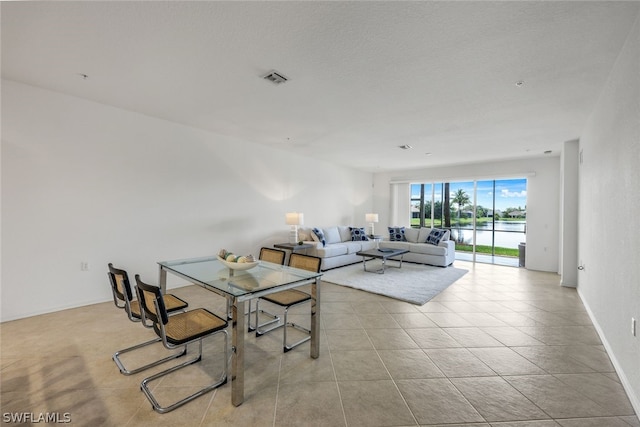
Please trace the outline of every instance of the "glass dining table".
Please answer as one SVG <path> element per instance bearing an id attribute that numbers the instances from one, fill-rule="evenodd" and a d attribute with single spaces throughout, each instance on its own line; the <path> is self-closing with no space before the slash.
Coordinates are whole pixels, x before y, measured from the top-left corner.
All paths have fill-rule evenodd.
<path id="1" fill-rule="evenodd" d="M 310 358 L 319 358 L 320 306 L 320 278 L 323 274 L 262 261 L 254 268 L 247 270 L 232 270 L 225 266 L 215 257 L 197 258 L 158 262 L 159 268 L 159 282 L 162 293 L 166 293 L 167 274 L 170 273 L 218 294 L 226 298 L 231 311 L 232 358 L 231 363 L 231 386 L 232 404 L 237 407 L 244 402 L 244 365 L 245 305 L 246 301 L 283 290 L 311 284 L 311 321 Z"/>

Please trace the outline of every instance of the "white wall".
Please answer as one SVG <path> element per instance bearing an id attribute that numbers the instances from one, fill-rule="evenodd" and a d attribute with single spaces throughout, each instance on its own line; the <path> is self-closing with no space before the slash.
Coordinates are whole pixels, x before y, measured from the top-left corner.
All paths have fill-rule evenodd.
<path id="1" fill-rule="evenodd" d="M 304 213 L 307 225 L 350 224 L 364 226 L 365 213 L 371 211 L 372 175 L 317 161 L 312 159 L 49 91 L 9 81 L 2 81 L 2 247 L 1 320 L 7 320 L 107 300 L 110 294 L 106 273 L 107 262 L 111 262 L 152 282 L 157 280 L 157 261 L 215 254 L 222 247 L 241 253 L 257 253 L 259 247 L 288 239 L 288 227 L 284 222 L 284 212 L 296 210 Z M 80 271 L 81 261 L 89 262 L 90 271 Z"/>
<path id="2" fill-rule="evenodd" d="M 576 287 L 578 276 L 578 212 L 579 190 L 578 182 L 579 146 L 579 140 L 573 140 L 564 142 L 561 158 L 561 166 L 560 225 L 560 251 L 559 268 L 561 276 L 561 285 L 568 287 Z"/>
<path id="3" fill-rule="evenodd" d="M 588 309 L 621 377 L 636 411 L 640 413 L 640 330 L 635 337 L 631 333 L 631 317 L 640 320 L 640 225 L 639 217 L 640 205 L 640 77 L 640 24 L 637 19 L 628 39 L 614 66 L 597 104 L 580 139 L 583 161 L 579 169 L 579 257 L 586 268 L 578 275 L 578 291 Z"/>
<path id="4" fill-rule="evenodd" d="M 374 210 L 380 214 L 380 223 L 376 226 L 380 233 L 389 225 L 389 191 L 390 181 L 406 181 L 414 183 L 425 182 L 439 182 L 481 179 L 494 179 L 524 177 L 528 178 L 527 195 L 527 230 L 526 265 L 528 269 L 553 272 L 558 272 L 559 244 L 559 184 L 560 180 L 559 156 L 522 160 L 475 164 L 407 171 L 401 171 L 378 173 L 374 175 Z"/>

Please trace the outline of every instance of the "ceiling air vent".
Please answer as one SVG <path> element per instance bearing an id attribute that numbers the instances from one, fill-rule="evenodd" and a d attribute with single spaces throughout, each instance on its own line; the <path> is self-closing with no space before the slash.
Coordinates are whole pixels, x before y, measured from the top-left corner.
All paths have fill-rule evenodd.
<path id="1" fill-rule="evenodd" d="M 263 76 L 263 78 L 275 84 L 280 84 L 285 82 L 289 79 L 280 73 L 274 70 L 272 70 L 267 74 Z"/>

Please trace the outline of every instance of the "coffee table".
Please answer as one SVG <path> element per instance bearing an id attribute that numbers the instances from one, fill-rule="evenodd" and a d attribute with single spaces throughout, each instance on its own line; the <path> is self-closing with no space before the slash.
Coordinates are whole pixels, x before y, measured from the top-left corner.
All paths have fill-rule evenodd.
<path id="1" fill-rule="evenodd" d="M 363 257 L 363 263 L 364 271 L 373 273 L 384 274 L 385 270 L 390 267 L 398 268 L 402 268 L 403 254 L 410 252 L 405 249 L 370 249 L 372 250 L 360 251 L 355 254 Z M 366 262 L 372 259 L 382 259 L 382 267 L 377 270 L 367 270 L 366 266 Z M 399 267 L 391 266 L 386 263 L 387 259 L 392 258 L 400 255 L 399 263 Z"/>

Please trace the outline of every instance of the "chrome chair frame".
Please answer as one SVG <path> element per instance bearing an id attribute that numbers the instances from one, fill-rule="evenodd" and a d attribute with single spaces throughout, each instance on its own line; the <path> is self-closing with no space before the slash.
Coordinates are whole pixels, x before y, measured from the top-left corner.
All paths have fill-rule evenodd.
<path id="1" fill-rule="evenodd" d="M 124 309 L 130 321 L 139 323 L 148 328 L 153 327 L 147 323 L 142 309 L 139 315 L 133 311 L 131 305 L 132 301 L 137 301 L 133 299 L 133 294 L 127 272 L 124 270 L 115 268 L 110 262 L 107 267 L 109 267 L 108 277 L 111 284 L 114 303 L 117 308 Z M 120 357 L 121 355 L 161 342 L 161 338 L 157 337 L 148 341 L 117 351 L 113 354 L 112 358 L 121 373 L 127 376 L 135 374 L 174 359 L 184 356 L 186 353 L 186 348 L 181 352 L 162 358 L 141 366 L 134 369 L 130 369 L 126 367 Z M 122 291 L 118 288 L 118 284 L 116 276 L 122 276 Z M 177 309 L 176 311 L 184 311 L 184 309 Z M 117 302 L 122 301 L 122 306 Z"/>
<path id="2" fill-rule="evenodd" d="M 199 350 L 197 356 L 182 363 L 143 379 L 140 386 L 143 392 L 152 405 L 153 409 L 159 413 L 167 413 L 227 383 L 228 362 L 229 364 L 228 334 L 227 330 L 228 322 L 220 317 L 204 309 L 195 309 L 182 314 L 187 315 L 192 311 L 203 310 L 221 321 L 224 324 L 206 333 L 197 335 L 189 339 L 181 340 L 180 344 L 173 344 L 168 340 L 165 325 L 170 322 L 171 318 L 167 313 L 165 308 L 162 294 L 159 287 L 147 284 L 141 281 L 139 275 L 135 275 L 138 295 L 144 296 L 141 300 L 141 309 L 153 323 L 153 327 L 165 347 L 170 350 L 183 347 L 185 352 L 188 345 L 197 341 Z M 224 368 L 219 380 L 167 406 L 162 407 L 148 386 L 151 382 L 178 370 L 198 362 L 202 360 L 202 339 L 224 333 Z M 149 293 L 153 294 L 154 312 L 149 311 L 147 297 Z"/>
<path id="3" fill-rule="evenodd" d="M 312 296 L 304 292 L 294 289 L 292 289 L 265 296 L 257 300 L 255 313 L 256 337 L 259 337 L 276 329 L 283 328 L 283 352 L 287 352 L 304 343 L 311 339 L 311 331 L 301 325 L 288 321 L 288 311 L 291 308 L 312 300 Z M 285 308 L 283 322 L 280 324 L 280 318 L 259 308 L 260 299 L 262 299 Z M 317 257 L 313 256 L 291 253 L 288 265 L 296 268 L 296 260 L 301 259 L 313 259 L 317 264 L 316 272 L 320 272 L 321 259 Z M 307 334 L 307 336 L 296 342 L 290 345 L 287 342 L 287 327 L 292 327 L 301 331 Z M 299 300 L 292 303 L 287 303 L 278 300 L 278 295 L 297 295 Z M 266 314 L 274 318 L 261 324 L 258 323 L 260 313 Z M 278 324 L 267 329 L 260 329 L 277 322 Z"/>
<path id="4" fill-rule="evenodd" d="M 257 328 L 258 311 L 262 314 L 266 315 L 272 318 L 271 320 L 260 325 L 260 326 L 264 326 L 275 323 L 280 321 L 280 317 L 268 312 L 259 309 L 258 306 L 259 298 L 256 304 L 256 310 L 252 310 L 252 300 L 248 300 L 247 325 L 247 332 L 254 332 Z M 283 265 L 286 258 L 286 252 L 282 250 L 262 247 L 260 251 L 259 259 L 278 264 Z M 251 325 L 251 314 L 256 313 L 256 321 L 255 325 Z"/>

